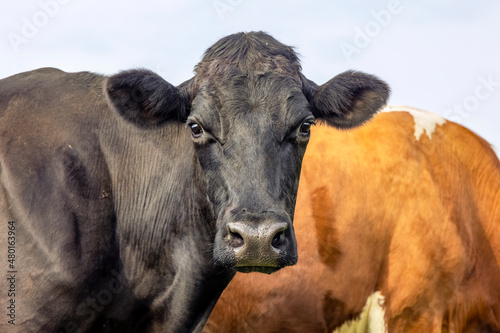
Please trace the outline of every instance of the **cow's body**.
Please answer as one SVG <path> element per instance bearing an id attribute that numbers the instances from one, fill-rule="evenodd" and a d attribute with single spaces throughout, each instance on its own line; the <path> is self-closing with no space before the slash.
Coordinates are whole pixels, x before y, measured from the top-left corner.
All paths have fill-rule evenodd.
<path id="1" fill-rule="evenodd" d="M 175 300 L 175 313 L 165 314 L 172 327 L 182 326 L 176 320 L 199 322 L 205 311 L 191 311 L 192 298 L 198 299 L 201 309 L 208 307 L 202 299 L 213 300 L 215 295 L 199 295 L 194 292 L 205 284 L 215 283 L 213 291 L 220 290 L 230 279 L 229 275 L 216 276 L 204 263 L 211 261 L 210 243 L 213 236 L 204 214 L 200 214 L 194 178 L 181 176 L 190 166 L 192 157 L 178 151 L 181 146 L 189 149 L 189 136 L 183 135 L 184 128 L 177 124 L 170 124 L 157 131 L 144 131 L 113 116 L 102 97 L 103 77 L 88 73 L 67 74 L 57 70 L 46 69 L 11 78 L 11 87 L 16 90 L 26 89 L 25 95 L 13 96 L 8 104 L 27 103 L 25 112 L 12 108 L 3 113 L 0 127 L 3 137 L 10 140 L 2 142 L 2 186 L 1 214 L 3 233 L 7 231 L 6 221 L 14 221 L 16 230 L 16 296 L 16 324 L 20 332 L 39 331 L 52 332 L 57 329 L 63 332 L 98 331 L 110 324 L 106 318 L 112 318 L 117 331 L 121 322 L 131 331 L 142 327 L 150 314 L 145 305 L 155 300 L 160 309 L 164 307 L 162 298 Z M 13 329 L 3 319 L 2 327 Z M 62 92 L 55 92 L 53 87 L 63 87 Z M 189 229 L 198 230 L 194 238 Z M 163 220 L 170 222 L 162 226 Z"/>
<path id="2" fill-rule="evenodd" d="M 380 113 L 371 123 L 353 131 L 338 131 L 322 127 L 314 130 L 304 159 L 294 224 L 298 244 L 299 260 L 297 265 L 270 276 L 238 274 L 220 298 L 206 327 L 206 332 L 236 332 L 237 327 L 247 332 L 330 332 L 341 324 L 358 316 L 370 295 L 377 293 L 377 303 L 384 312 L 385 326 L 392 332 L 500 332 L 500 164 L 494 152 L 486 142 L 465 128 L 429 113 L 409 108 L 407 112 Z"/>
<path id="3" fill-rule="evenodd" d="M 43 69 L 19 74 L 0 81 L 0 246 L 7 256 L 8 244 L 13 247 L 11 266 L 2 265 L 1 303 L 4 310 L 0 326 L 1 332 L 173 332 L 200 331 L 218 297 L 237 270 L 269 273 L 296 262 L 297 256 L 292 220 L 301 162 L 309 137 L 309 127 L 318 118 L 340 127 L 356 126 L 367 119 L 384 104 L 388 94 L 387 85 L 374 77 L 349 71 L 318 87 L 301 74 L 298 59 L 292 49 L 261 32 L 226 36 L 211 47 L 198 65 L 193 78 L 175 87 L 148 70 L 131 70 L 108 77 L 85 72 L 69 74 L 55 69 Z"/>

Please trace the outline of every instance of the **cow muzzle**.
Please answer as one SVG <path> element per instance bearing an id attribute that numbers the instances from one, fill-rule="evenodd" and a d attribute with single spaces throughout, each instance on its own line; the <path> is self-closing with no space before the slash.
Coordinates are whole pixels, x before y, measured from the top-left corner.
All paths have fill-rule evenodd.
<path id="1" fill-rule="evenodd" d="M 270 274 L 278 270 L 283 267 L 295 264 L 297 261 L 297 249 L 295 237 L 291 220 L 285 215 L 272 212 L 266 212 L 258 214 L 253 214 L 247 213 L 244 209 L 244 213 L 232 216 L 231 221 L 226 222 L 221 233 L 221 239 L 216 240 L 215 255 L 224 258 L 225 264 L 233 266 L 240 272 L 261 272 Z"/>

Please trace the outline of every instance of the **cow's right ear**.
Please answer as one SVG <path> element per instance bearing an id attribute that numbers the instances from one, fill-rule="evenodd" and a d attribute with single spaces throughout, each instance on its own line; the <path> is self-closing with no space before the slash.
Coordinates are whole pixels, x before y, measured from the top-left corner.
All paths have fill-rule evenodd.
<path id="1" fill-rule="evenodd" d="M 105 85 L 105 91 L 110 105 L 123 117 L 137 126 L 143 128 L 148 128 L 157 127 L 169 121 L 178 121 L 183 122 L 187 117 L 186 111 L 188 102 L 179 89 L 167 82 L 154 72 L 147 70 L 131 70 L 118 73 L 108 78 Z"/>

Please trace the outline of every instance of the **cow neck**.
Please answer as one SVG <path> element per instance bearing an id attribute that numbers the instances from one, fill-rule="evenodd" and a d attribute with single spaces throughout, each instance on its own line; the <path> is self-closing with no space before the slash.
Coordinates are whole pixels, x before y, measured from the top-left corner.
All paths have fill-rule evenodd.
<path id="1" fill-rule="evenodd" d="M 117 221 L 117 236 L 120 247 L 120 255 L 127 280 L 136 281 L 138 294 L 158 293 L 164 291 L 165 285 L 173 281 L 177 273 L 195 274 L 197 270 L 201 274 L 212 258 L 212 248 L 203 248 L 204 244 L 212 244 L 214 235 L 209 223 L 211 211 L 206 201 L 205 191 L 200 188 L 202 182 L 195 181 L 200 177 L 199 168 L 195 160 L 191 139 L 183 124 L 168 124 L 161 129 L 151 130 L 139 129 L 120 120 L 116 131 L 104 139 L 101 143 L 111 177 L 113 196 Z M 142 291 L 140 284 L 144 279 L 144 272 L 150 272 L 152 279 L 158 279 L 157 290 Z M 177 253 L 187 253 L 182 256 Z"/>

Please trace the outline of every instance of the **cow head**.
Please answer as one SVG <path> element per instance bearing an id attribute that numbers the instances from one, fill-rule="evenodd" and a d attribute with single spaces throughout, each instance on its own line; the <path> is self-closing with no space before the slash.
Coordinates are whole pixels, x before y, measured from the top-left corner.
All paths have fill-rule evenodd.
<path id="1" fill-rule="evenodd" d="M 109 100 L 117 111 L 126 119 L 141 127 L 156 127 L 169 121 L 182 122 L 192 139 L 194 158 L 205 181 L 207 195 L 213 209 L 216 229 L 214 244 L 214 262 L 244 272 L 257 271 L 271 273 L 282 267 L 295 264 L 298 258 L 292 222 L 301 164 L 309 138 L 311 126 L 320 120 L 338 128 L 349 128 L 362 124 L 385 104 L 389 91 L 386 84 L 373 76 L 351 71 L 339 75 L 319 87 L 302 75 L 298 59 L 293 50 L 263 32 L 231 35 L 222 39 L 209 49 L 196 68 L 196 76 L 176 88 L 152 72 L 141 70 L 123 72 L 108 79 L 106 88 Z"/>

